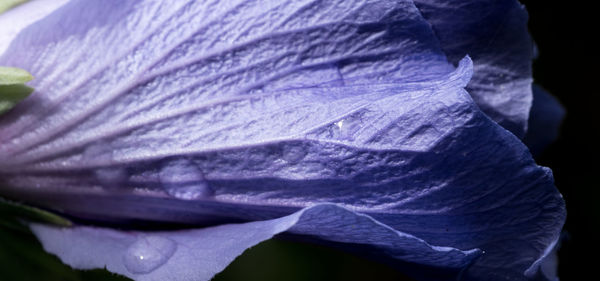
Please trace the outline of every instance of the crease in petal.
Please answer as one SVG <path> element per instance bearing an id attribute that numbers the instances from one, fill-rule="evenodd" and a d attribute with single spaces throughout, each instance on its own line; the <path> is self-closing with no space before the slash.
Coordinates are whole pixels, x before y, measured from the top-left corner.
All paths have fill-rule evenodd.
<path id="1" fill-rule="evenodd" d="M 558 254 L 557 252 L 560 246 L 560 241 L 561 237 L 559 237 L 548 246 L 541 257 L 536 260 L 525 272 L 525 275 L 533 279 L 547 281 L 560 281 L 557 275 L 558 261 Z"/>

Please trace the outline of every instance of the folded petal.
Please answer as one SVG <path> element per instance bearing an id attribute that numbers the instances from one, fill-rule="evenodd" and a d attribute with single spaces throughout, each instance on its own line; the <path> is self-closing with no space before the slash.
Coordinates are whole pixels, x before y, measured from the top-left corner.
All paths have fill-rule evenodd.
<path id="1" fill-rule="evenodd" d="M 47 251 L 60 257 L 63 262 L 77 269 L 104 268 L 139 281 L 154 280 L 210 280 L 214 275 L 222 270 L 245 250 L 284 231 L 297 234 L 323 236 L 334 242 L 368 245 L 377 253 L 416 264 L 439 266 L 449 269 L 454 269 L 456 274 L 469 265 L 481 253 L 477 250 L 463 251 L 451 248 L 431 246 L 424 241 L 408 234 L 396 231 L 368 217 L 331 204 L 324 204 L 307 208 L 285 217 L 277 219 L 239 224 L 230 224 L 200 229 L 163 232 L 122 231 L 111 229 L 80 226 L 81 227 L 61 228 L 38 224 L 32 224 L 31 229 L 38 237 Z"/>
<path id="2" fill-rule="evenodd" d="M 472 57 L 474 64 L 474 75 L 467 89 L 482 110 L 495 121 L 519 137 L 523 137 L 527 129 L 529 111 L 532 101 L 531 85 L 532 81 L 531 69 L 533 52 L 533 44 L 527 29 L 527 13 L 524 7 L 516 0 L 415 0 L 416 4 L 432 27 L 449 61 L 455 64 L 467 54 Z"/>
<path id="3" fill-rule="evenodd" d="M 560 126 L 565 116 L 566 112 L 564 108 L 557 99 L 538 85 L 533 85 L 533 103 L 530 114 L 529 125 L 528 131 L 523 140 L 523 141 L 529 148 L 534 155 L 540 154 L 548 145 L 555 141 L 559 133 Z"/>
<path id="4" fill-rule="evenodd" d="M 547 281 L 560 281 L 557 275 L 558 265 L 558 254 L 557 252 L 560 246 L 560 238 L 557 238 L 554 242 L 550 244 L 544 252 L 543 256 L 534 262 L 531 267 L 524 273 L 532 279 Z"/>

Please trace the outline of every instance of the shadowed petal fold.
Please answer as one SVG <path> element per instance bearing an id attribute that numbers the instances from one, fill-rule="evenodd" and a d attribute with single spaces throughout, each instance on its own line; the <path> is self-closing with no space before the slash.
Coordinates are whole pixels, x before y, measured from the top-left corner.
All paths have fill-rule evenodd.
<path id="1" fill-rule="evenodd" d="M 521 139 L 527 130 L 529 112 L 532 102 L 532 69 L 533 44 L 527 29 L 527 22 L 528 16 L 524 7 L 516 0 L 415 0 L 416 5 L 430 24 L 440 42 L 442 48 L 451 63 L 455 64 L 467 54 L 474 60 L 474 75 L 467 88 L 469 92 L 482 110 L 495 121 Z"/>

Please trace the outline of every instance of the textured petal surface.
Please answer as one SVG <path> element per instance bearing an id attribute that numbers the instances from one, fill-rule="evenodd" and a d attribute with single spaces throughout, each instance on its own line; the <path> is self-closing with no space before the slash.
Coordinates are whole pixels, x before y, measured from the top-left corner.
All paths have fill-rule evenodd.
<path id="1" fill-rule="evenodd" d="M 62 212 L 75 218 L 119 224 L 158 222 L 201 224 L 276 219 L 320 203 L 335 203 L 354 212 L 368 215 L 383 225 L 435 245 L 465 250 L 480 249 L 486 252 L 462 274 L 466 280 L 526 279 L 525 273 L 557 237 L 564 220 L 564 203 L 553 185 L 551 171 L 537 166 L 525 146 L 513 135 L 488 118 L 464 89 L 474 71 L 469 57 L 461 61 L 456 70 L 447 60 L 429 24 L 411 1 L 179 1 L 175 3 L 155 1 L 72 1 L 19 34 L 0 60 L 0 64 L 28 69 L 37 78 L 32 84 L 38 91 L 0 119 L 0 195 Z M 316 216 L 302 233 L 326 241 L 371 244 L 351 235 L 343 242 L 334 230 L 311 226 L 323 221 L 335 226 L 326 216 Z"/>
<path id="2" fill-rule="evenodd" d="M 411 235 L 396 231 L 368 217 L 334 205 L 317 205 L 278 219 L 240 224 L 230 224 L 193 230 L 162 232 L 119 231 L 110 229 L 89 227 L 59 228 L 35 224 L 31 228 L 43 244 L 46 250 L 59 256 L 62 261 L 78 269 L 106 268 L 111 271 L 138 280 L 210 280 L 214 275 L 222 270 L 245 250 L 279 233 L 286 231 L 296 234 L 326 236 L 329 240 L 341 243 L 361 244 L 371 246 L 374 252 L 393 258 L 424 265 L 439 266 L 449 269 L 454 269 L 457 274 L 481 254 L 478 250 L 462 251 L 446 247 L 435 247 Z"/>
<path id="3" fill-rule="evenodd" d="M 519 137 L 523 137 L 527 129 L 529 113 L 532 101 L 532 93 L 531 86 L 532 80 L 531 71 L 533 44 L 527 29 L 527 13 L 524 7 L 516 0 L 415 0 L 417 7 L 422 11 L 423 15 L 431 24 L 450 62 L 455 64 L 467 54 L 473 58 L 474 64 L 474 75 L 467 88 L 469 92 L 483 111 L 495 121 Z"/>
<path id="4" fill-rule="evenodd" d="M 529 148 L 531 152 L 535 155 L 540 153 L 558 137 L 560 126 L 566 114 L 565 110 L 558 100 L 539 86 L 534 84 L 533 89 L 533 98 L 534 96 L 529 122 L 529 129 L 523 141 Z"/>

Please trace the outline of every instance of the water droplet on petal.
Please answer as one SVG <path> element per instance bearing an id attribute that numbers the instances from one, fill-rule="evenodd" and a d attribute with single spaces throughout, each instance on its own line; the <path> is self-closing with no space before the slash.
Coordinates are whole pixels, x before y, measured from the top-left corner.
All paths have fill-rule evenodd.
<path id="1" fill-rule="evenodd" d="M 300 144 L 299 143 L 295 144 L 286 145 L 283 149 L 282 159 L 289 163 L 290 163 L 294 164 L 299 162 L 306 157 L 307 153 L 306 148 Z"/>
<path id="2" fill-rule="evenodd" d="M 176 251 L 177 245 L 173 240 L 159 236 L 141 236 L 132 244 L 127 249 L 123 257 L 124 264 L 128 271 L 135 274 L 149 273 L 166 263 Z"/>
<path id="3" fill-rule="evenodd" d="M 93 172 L 99 184 L 105 188 L 119 188 L 129 179 L 129 175 L 126 169 L 122 167 L 116 167 L 113 162 L 113 150 L 109 143 L 98 141 L 86 147 L 83 153 L 82 161 L 88 164 L 97 165 L 103 167 L 96 168 Z"/>
<path id="4" fill-rule="evenodd" d="M 100 141 L 90 145 L 86 147 L 83 153 L 83 161 L 88 163 L 107 164 L 112 162 L 113 158 L 113 149 L 106 143 Z"/>
<path id="5" fill-rule="evenodd" d="M 338 127 L 339 130 L 342 130 L 343 126 L 343 124 L 344 120 L 340 120 L 340 121 L 334 123 L 334 125 Z"/>
<path id="6" fill-rule="evenodd" d="M 184 159 L 178 159 L 167 163 L 161 168 L 159 176 L 161 184 L 168 194 L 179 199 L 186 200 L 192 200 L 204 197 L 212 196 L 213 192 L 205 179 L 203 174 L 197 166 L 191 161 Z"/>
<path id="7" fill-rule="evenodd" d="M 351 141 L 354 140 L 359 131 L 365 126 L 364 122 L 362 118 L 362 112 L 354 114 L 331 124 L 329 130 L 331 138 L 341 140 L 347 140 Z"/>
<path id="8" fill-rule="evenodd" d="M 102 168 L 94 170 L 94 174 L 101 185 L 106 188 L 117 188 L 121 187 L 124 182 L 127 181 L 128 177 L 127 171 L 123 168 L 118 168 Z"/>

